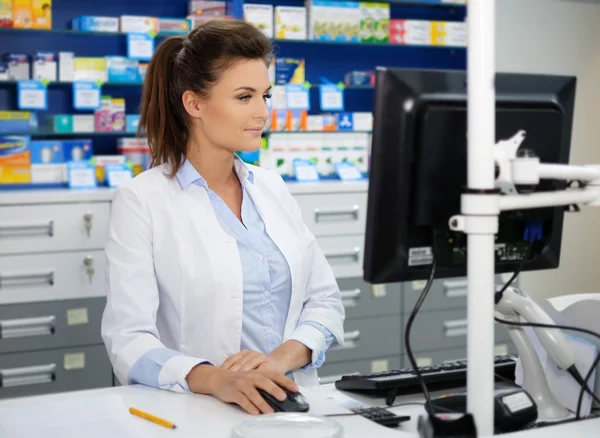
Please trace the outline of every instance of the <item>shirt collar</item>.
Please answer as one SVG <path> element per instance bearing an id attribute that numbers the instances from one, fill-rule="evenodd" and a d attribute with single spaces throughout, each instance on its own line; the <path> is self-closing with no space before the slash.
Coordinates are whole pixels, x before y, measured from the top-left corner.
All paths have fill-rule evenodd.
<path id="1" fill-rule="evenodd" d="M 206 189 L 209 189 L 206 180 L 201 176 L 190 162 L 186 159 L 177 173 L 176 176 L 181 186 L 184 190 L 193 184 L 197 184 Z M 243 186 L 248 180 L 250 183 L 254 183 L 254 172 L 241 160 L 237 154 L 234 154 L 234 170 Z"/>

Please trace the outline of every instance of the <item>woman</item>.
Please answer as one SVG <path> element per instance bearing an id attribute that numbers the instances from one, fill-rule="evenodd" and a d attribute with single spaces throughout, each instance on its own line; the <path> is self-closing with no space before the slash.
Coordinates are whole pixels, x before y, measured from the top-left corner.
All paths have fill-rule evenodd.
<path id="1" fill-rule="evenodd" d="M 298 385 L 318 384 L 316 369 L 323 363 L 325 351 L 334 343 L 343 344 L 344 310 L 334 276 L 315 239 L 302 220 L 300 211 L 282 178 L 267 170 L 242 163 L 233 152 L 258 150 L 268 115 L 267 102 L 271 90 L 266 66 L 272 56 L 271 41 L 253 26 L 240 21 L 217 20 L 202 25 L 185 37 L 172 37 L 160 45 L 150 63 L 142 96 L 140 128 L 149 141 L 153 167 L 116 190 L 106 246 L 107 266 L 107 303 L 102 324 L 102 334 L 117 377 L 122 383 L 138 383 L 174 391 L 212 394 L 223 401 L 236 403 L 251 414 L 273 412 L 256 390 L 262 389 L 283 400 L 286 396 L 281 387 L 296 391 Z"/>

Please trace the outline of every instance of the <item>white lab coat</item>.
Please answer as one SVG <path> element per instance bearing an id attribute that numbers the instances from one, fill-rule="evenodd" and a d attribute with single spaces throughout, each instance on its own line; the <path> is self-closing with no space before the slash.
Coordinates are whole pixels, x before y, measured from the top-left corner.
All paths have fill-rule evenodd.
<path id="1" fill-rule="evenodd" d="M 159 375 L 159 385 L 165 386 L 187 374 L 198 361 L 209 361 L 218 366 L 228 357 L 240 351 L 242 322 L 243 288 L 242 269 L 236 241 L 222 230 L 205 189 L 194 184 L 183 190 L 176 178 L 167 178 L 167 166 L 158 166 L 144 173 L 117 189 L 113 202 L 106 249 L 107 263 L 107 303 L 102 322 L 102 335 L 119 382 L 126 383 L 131 369 L 138 359 L 151 349 L 167 347 L 182 352 L 185 356 L 169 360 Z M 326 327 L 342 346 L 344 313 L 340 293 L 331 268 L 301 217 L 301 213 L 287 186 L 276 173 L 251 165 L 255 182 L 248 181 L 247 188 L 264 222 L 268 234 L 284 255 L 290 267 L 292 284 L 291 302 L 284 332 L 284 343 L 302 321 L 314 321 Z M 296 370 L 292 376 L 300 386 L 318 385 L 317 370 Z M 313 328 L 302 325 L 299 330 Z"/>

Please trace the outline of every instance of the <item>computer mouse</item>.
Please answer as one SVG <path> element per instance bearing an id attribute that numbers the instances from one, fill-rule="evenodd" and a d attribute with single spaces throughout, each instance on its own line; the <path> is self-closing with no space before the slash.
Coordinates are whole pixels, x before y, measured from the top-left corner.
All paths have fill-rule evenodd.
<path id="1" fill-rule="evenodd" d="M 309 404 L 305 397 L 299 392 L 293 392 L 286 389 L 282 388 L 288 397 L 285 400 L 281 401 L 269 393 L 259 388 L 258 391 L 268 404 L 272 407 L 275 412 L 309 412 Z"/>

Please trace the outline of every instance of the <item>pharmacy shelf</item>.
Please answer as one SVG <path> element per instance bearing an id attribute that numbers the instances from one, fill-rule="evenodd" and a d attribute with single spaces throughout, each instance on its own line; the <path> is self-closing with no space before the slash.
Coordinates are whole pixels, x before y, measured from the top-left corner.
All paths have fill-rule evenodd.
<path id="1" fill-rule="evenodd" d="M 401 47 L 406 48 L 425 49 L 423 48 L 440 49 L 467 49 L 463 46 L 451 46 L 429 45 L 405 45 L 385 43 L 372 43 L 358 42 L 336 41 L 304 40 L 272 39 L 277 45 L 290 44 L 329 45 L 346 45 L 366 47 L 378 46 L 377 47 L 397 48 Z M 96 36 L 113 36 L 126 35 L 126 33 L 118 32 L 100 32 L 80 31 L 65 29 L 52 29 L 48 30 L 40 29 L 28 29 L 0 28 L 0 34 L 5 33 L 13 33 L 55 34 L 83 35 Z M 165 38 L 171 35 L 164 35 L 158 34 L 156 38 Z"/>
<path id="2" fill-rule="evenodd" d="M 38 138 L 41 137 L 54 138 L 58 138 L 62 137 L 66 138 L 81 137 L 79 138 L 96 136 L 105 137 L 135 137 L 137 133 L 131 132 L 67 132 L 41 131 L 37 131 L 33 132 L 18 132 L 0 133 L 0 136 L 26 136 Z M 349 131 L 266 131 L 263 135 L 268 137 L 273 134 L 352 134 L 356 133 L 371 134 L 373 131 Z"/>

